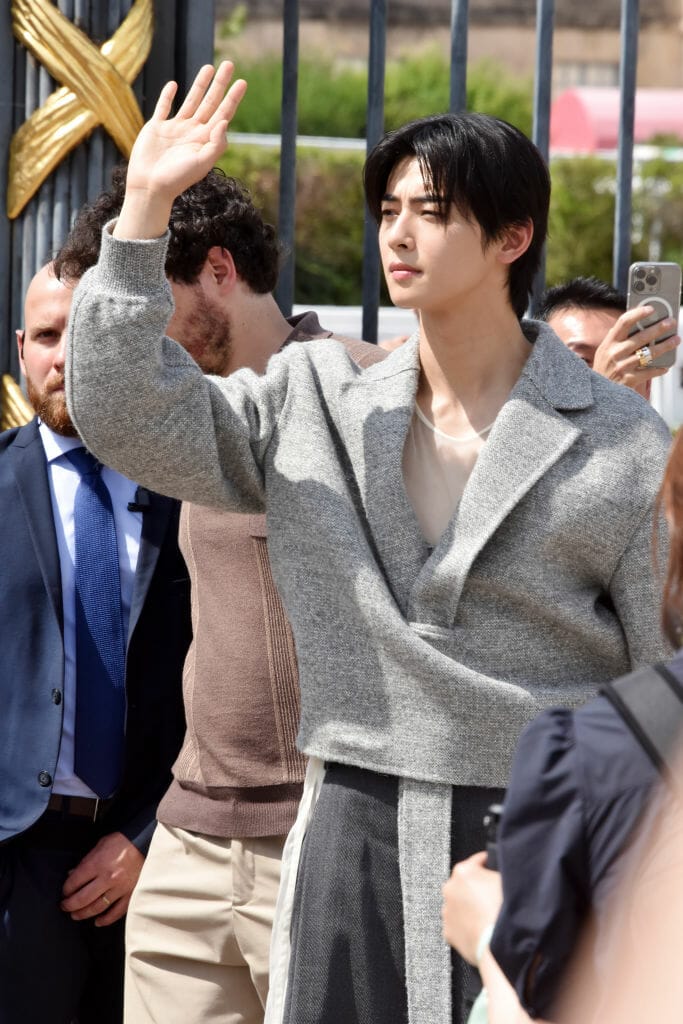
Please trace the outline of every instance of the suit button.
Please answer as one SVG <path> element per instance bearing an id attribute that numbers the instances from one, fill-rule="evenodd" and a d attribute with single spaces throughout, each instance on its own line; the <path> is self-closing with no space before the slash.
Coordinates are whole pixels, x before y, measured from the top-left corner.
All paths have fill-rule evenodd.
<path id="1" fill-rule="evenodd" d="M 55 705 L 60 705 L 62 700 L 62 692 L 58 689 L 52 689 L 52 700 Z"/>
<path id="2" fill-rule="evenodd" d="M 51 775 L 46 771 L 41 771 L 38 775 L 38 780 L 39 784 L 43 787 L 47 787 L 51 785 L 53 780 Z"/>

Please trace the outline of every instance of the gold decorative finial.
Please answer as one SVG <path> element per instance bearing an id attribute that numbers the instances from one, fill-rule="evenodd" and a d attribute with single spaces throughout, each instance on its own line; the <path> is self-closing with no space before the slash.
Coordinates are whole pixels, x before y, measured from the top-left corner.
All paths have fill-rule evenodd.
<path id="1" fill-rule="evenodd" d="M 19 386 L 9 374 L 3 374 L 0 380 L 0 430 L 21 426 L 29 422 L 34 416 L 33 408 L 23 394 Z"/>
<path id="2" fill-rule="evenodd" d="M 142 114 L 130 86 L 143 66 L 151 47 L 153 31 L 153 0 L 137 0 L 113 36 L 99 48 L 48 0 L 12 0 L 12 22 L 15 36 L 61 85 L 15 133 L 10 148 L 7 210 L 9 218 L 16 218 L 55 167 L 97 126 L 102 125 L 124 155 L 128 156 L 143 122 Z"/>

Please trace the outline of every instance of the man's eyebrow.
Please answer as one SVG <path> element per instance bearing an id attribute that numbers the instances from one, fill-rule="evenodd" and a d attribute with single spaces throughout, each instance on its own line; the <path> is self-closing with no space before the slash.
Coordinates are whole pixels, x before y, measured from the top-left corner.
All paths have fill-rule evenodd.
<path id="1" fill-rule="evenodd" d="M 47 331 L 58 331 L 59 329 L 55 323 L 46 321 L 47 322 L 41 322 L 35 323 L 27 330 L 30 335 Z"/>
<path id="2" fill-rule="evenodd" d="M 426 204 L 435 204 L 441 202 L 441 198 L 434 194 L 424 194 L 426 195 L 421 195 L 409 197 L 410 202 Z M 385 193 L 382 199 L 383 202 L 387 202 L 398 201 L 397 196 L 391 193 Z"/>

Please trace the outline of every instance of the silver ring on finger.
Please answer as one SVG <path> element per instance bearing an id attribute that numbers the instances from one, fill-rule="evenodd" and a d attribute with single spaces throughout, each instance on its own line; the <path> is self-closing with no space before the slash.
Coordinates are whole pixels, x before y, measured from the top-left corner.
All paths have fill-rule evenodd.
<path id="1" fill-rule="evenodd" d="M 638 358 L 639 367 L 642 369 L 647 369 L 653 361 L 653 355 L 650 346 L 643 346 L 638 348 L 635 353 Z"/>

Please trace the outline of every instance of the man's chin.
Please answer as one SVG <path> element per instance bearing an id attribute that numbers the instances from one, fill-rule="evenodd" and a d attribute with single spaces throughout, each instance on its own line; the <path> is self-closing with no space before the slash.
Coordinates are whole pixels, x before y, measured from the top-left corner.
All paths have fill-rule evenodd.
<path id="1" fill-rule="evenodd" d="M 37 395 L 29 385 L 28 391 L 29 399 L 36 413 L 40 418 L 42 422 L 58 435 L 74 438 L 79 436 L 67 410 L 66 402 L 63 392 L 54 392 L 48 395 Z"/>

